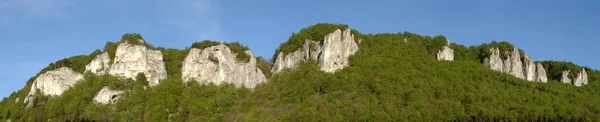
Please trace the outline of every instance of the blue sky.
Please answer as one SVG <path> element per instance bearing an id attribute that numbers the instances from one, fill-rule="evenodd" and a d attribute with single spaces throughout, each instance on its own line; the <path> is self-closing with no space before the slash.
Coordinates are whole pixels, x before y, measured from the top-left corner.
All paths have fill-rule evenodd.
<path id="1" fill-rule="evenodd" d="M 495 40 L 507 40 L 522 49 L 536 60 L 548 60 L 571 61 L 577 64 L 600 69 L 600 56 L 597 49 L 600 45 L 600 0 L 560 1 L 536 0 L 462 0 L 458 1 L 436 0 L 407 1 L 403 0 L 362 1 L 346 0 L 312 0 L 294 1 L 272 0 L 236 1 L 224 0 L 110 0 L 0 0 L 0 78 L 0 97 L 7 96 L 14 91 L 21 89 L 27 80 L 48 64 L 57 60 L 75 55 L 88 54 L 104 47 L 105 42 L 118 40 L 124 32 L 141 32 L 146 41 L 156 46 L 182 49 L 194 42 L 203 40 L 236 41 L 248 46 L 259 56 L 271 57 L 276 47 L 294 32 L 319 22 L 326 22 L 347 24 L 363 33 L 391 33 L 407 31 L 430 35 L 444 34 L 450 41 L 465 45 L 481 44 Z"/>

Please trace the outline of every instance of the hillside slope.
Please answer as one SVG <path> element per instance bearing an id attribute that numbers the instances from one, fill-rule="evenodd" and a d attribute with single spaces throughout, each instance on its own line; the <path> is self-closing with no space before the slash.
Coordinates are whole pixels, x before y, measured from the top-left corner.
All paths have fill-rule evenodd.
<path id="1" fill-rule="evenodd" d="M 134 78 L 126 78 L 105 74 L 84 73 L 84 66 L 100 53 L 107 52 L 113 57 L 117 44 L 126 42 L 109 42 L 103 51 L 98 50 L 91 54 L 73 57 L 53 63 L 38 74 L 63 67 L 68 67 L 82 73 L 85 78 L 58 96 L 46 96 L 36 92 L 30 107 L 22 101 L 27 96 L 36 76 L 31 78 L 25 87 L 0 101 L 0 120 L 25 121 L 87 121 L 265 121 L 471 121 L 475 120 L 484 121 L 514 120 L 529 121 L 600 121 L 600 71 L 579 66 L 569 62 L 540 61 L 547 69 L 549 82 L 545 83 L 527 81 L 506 73 L 493 70 L 483 65 L 483 59 L 491 54 L 487 50 L 493 47 L 498 47 L 503 51 L 515 48 L 507 42 L 496 42 L 468 47 L 456 44 L 450 44 L 450 48 L 454 49 L 454 61 L 436 61 L 436 54 L 447 42 L 444 36 L 425 36 L 407 32 L 400 33 L 364 34 L 352 30 L 360 49 L 349 58 L 349 66 L 332 73 L 322 71 L 317 60 L 311 59 L 274 74 L 270 73 L 272 65 L 261 58 L 257 58 L 256 65 L 269 80 L 264 83 L 259 84 L 252 89 L 225 83 L 217 85 L 213 83 L 193 82 L 182 82 L 182 63 L 191 49 L 168 49 L 146 45 L 149 48 L 159 50 L 162 54 L 168 76 L 155 86 L 150 87 L 143 73 Z M 327 34 L 339 29 L 347 29 L 348 25 L 326 24 L 318 24 L 304 29 L 293 36 L 275 52 L 289 53 L 302 47 L 305 38 L 319 42 Z M 572 70 L 574 76 L 582 68 L 586 69 L 590 84 L 580 87 L 559 82 L 563 70 Z M 94 101 L 96 94 L 105 86 L 124 92 L 115 104 L 101 104 Z M 239 55 L 248 48 L 235 43 L 226 45 L 245 60 L 245 55 Z M 217 45 L 218 42 L 207 41 L 202 43 L 195 43 L 192 47 L 201 49 Z"/>

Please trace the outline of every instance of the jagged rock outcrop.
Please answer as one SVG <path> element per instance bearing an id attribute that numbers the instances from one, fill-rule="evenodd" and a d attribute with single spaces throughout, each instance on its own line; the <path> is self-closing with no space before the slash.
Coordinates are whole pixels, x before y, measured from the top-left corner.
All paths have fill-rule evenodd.
<path id="1" fill-rule="evenodd" d="M 343 33 L 339 29 L 325 36 L 324 42 L 321 48 L 321 53 L 319 57 L 319 65 L 322 71 L 329 72 L 334 72 L 343 68 L 349 65 L 348 57 L 352 55 L 358 51 L 358 46 L 354 39 L 354 35 L 352 35 L 350 29 L 346 29 Z"/>
<path id="2" fill-rule="evenodd" d="M 447 44 L 441 49 L 443 50 L 438 51 L 437 56 L 436 55 L 437 59 L 437 60 L 442 61 L 442 60 L 449 61 L 453 61 L 454 59 L 454 54 L 453 50 L 449 47 L 450 45 L 450 43 L 447 39 Z"/>
<path id="3" fill-rule="evenodd" d="M 221 44 L 219 45 L 210 47 L 203 49 L 192 48 L 183 63 L 182 72 L 182 78 L 184 82 L 188 82 L 192 79 L 201 83 L 215 83 L 213 84 L 230 83 L 239 87 L 243 85 L 249 88 L 253 88 L 258 84 L 266 82 L 266 78 L 260 69 L 256 67 L 256 60 L 253 53 L 248 50 L 243 52 L 251 57 L 247 62 L 236 60 L 236 54 L 231 51 L 225 44 Z"/>
<path id="4" fill-rule="evenodd" d="M 536 81 L 537 73 L 536 66 L 533 62 L 533 61 L 530 56 L 524 56 L 524 72 L 525 70 L 524 74 L 526 78 L 524 79 L 531 81 Z"/>
<path id="5" fill-rule="evenodd" d="M 302 48 L 301 49 L 291 53 L 284 55 L 284 53 L 279 53 L 276 60 L 275 61 L 272 70 L 271 68 L 271 72 L 276 73 L 281 71 L 286 68 L 294 68 L 298 63 L 307 61 L 311 59 L 317 60 L 321 51 L 321 45 L 318 41 L 305 40 L 305 42 Z"/>
<path id="6" fill-rule="evenodd" d="M 510 74 L 516 77 L 530 81 L 539 82 L 547 82 L 547 77 L 546 72 L 544 68 L 541 64 L 534 64 L 532 58 L 529 56 L 525 55 L 522 63 L 520 54 L 518 49 L 516 48 L 509 52 L 506 52 L 507 59 L 503 61 L 500 56 L 500 51 L 497 47 L 495 48 L 490 48 L 490 56 L 484 59 L 484 65 L 490 69 Z"/>
<path id="7" fill-rule="evenodd" d="M 546 83 L 547 81 L 547 75 L 545 69 L 541 63 L 537 63 L 536 69 L 537 67 L 536 73 L 537 73 L 535 78 L 534 81 Z"/>
<path id="8" fill-rule="evenodd" d="M 525 77 L 523 73 L 523 64 L 521 61 L 521 57 L 519 52 L 517 48 L 513 48 L 513 52 L 512 50 L 507 56 L 509 57 L 504 61 L 504 72 L 512 75 L 519 78 L 524 79 L 525 79 Z"/>
<path id="9" fill-rule="evenodd" d="M 574 85 L 579 87 L 585 85 L 589 84 L 588 83 L 588 79 L 587 74 L 585 70 L 586 69 L 582 69 L 582 71 L 578 73 L 577 77 L 574 79 L 573 84 Z"/>
<path id="10" fill-rule="evenodd" d="M 273 66 L 271 72 L 276 73 L 281 71 L 286 68 L 294 68 L 298 63 L 313 59 L 317 61 L 321 70 L 323 71 L 332 73 L 345 67 L 349 65 L 348 57 L 354 54 L 358 51 L 358 45 L 355 41 L 354 36 L 351 32 L 351 29 L 347 29 L 343 31 L 339 29 L 335 31 L 326 35 L 324 38 L 323 44 L 319 44 L 317 41 L 305 40 L 303 47 L 293 52 L 286 54 L 282 52 L 278 54 Z"/>
<path id="11" fill-rule="evenodd" d="M 146 46 L 138 44 L 129 44 L 125 42 L 118 45 L 114 61 L 109 71 L 109 74 L 117 76 L 123 76 L 129 78 L 135 79 L 138 73 L 144 73 L 148 80 L 150 86 L 154 86 L 159 84 L 159 79 L 167 79 L 167 74 L 162 54 L 159 50 L 155 50 L 149 49 Z M 143 39 L 139 41 L 143 43 Z"/>
<path id="12" fill-rule="evenodd" d="M 500 56 L 500 51 L 497 47 L 495 48 L 490 48 L 491 55 L 487 58 L 484 59 L 484 65 L 489 68 L 493 70 L 500 71 L 500 72 L 504 72 L 503 67 L 504 69 L 504 64 Z"/>
<path id="13" fill-rule="evenodd" d="M 561 78 L 561 82 L 563 83 L 572 84 L 572 80 L 569 78 L 570 70 L 566 70 L 562 72 Z"/>
<path id="14" fill-rule="evenodd" d="M 103 104 L 111 104 L 116 102 L 121 96 L 124 92 L 123 91 L 119 91 L 111 90 L 108 86 L 104 86 L 96 95 L 93 100 L 96 102 Z"/>
<path id="15" fill-rule="evenodd" d="M 90 72 L 94 74 L 97 74 L 102 75 L 106 73 L 110 68 L 110 57 L 108 53 L 106 52 L 103 53 L 98 55 L 87 65 L 86 66 L 86 72 Z"/>
<path id="16" fill-rule="evenodd" d="M 34 96 L 38 89 L 41 93 L 45 95 L 55 96 L 60 95 L 79 81 L 83 79 L 83 75 L 82 74 L 72 70 L 72 69 L 67 67 L 63 67 L 54 70 L 48 71 L 40 75 L 35 79 L 27 96 L 24 101 L 26 103 L 30 101 Z"/>

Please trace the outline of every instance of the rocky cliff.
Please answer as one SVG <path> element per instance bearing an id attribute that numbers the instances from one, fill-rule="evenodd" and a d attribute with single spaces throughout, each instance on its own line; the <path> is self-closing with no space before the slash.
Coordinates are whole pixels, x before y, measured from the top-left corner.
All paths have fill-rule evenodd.
<path id="1" fill-rule="evenodd" d="M 101 54 L 96 56 L 87 66 L 86 64 L 86 72 L 90 72 L 94 74 L 97 74 L 102 75 L 106 73 L 110 68 L 110 57 L 108 53 L 106 52 L 105 52 Z"/>
<path id="2" fill-rule="evenodd" d="M 136 44 L 129 44 L 125 42 L 118 45 L 115 56 L 114 62 L 110 67 L 109 74 L 117 76 L 121 76 L 129 78 L 135 79 L 138 73 L 144 73 L 148 80 L 150 86 L 154 86 L 159 84 L 159 79 L 165 79 L 167 76 L 165 65 L 162 54 L 159 50 L 155 50 L 149 49 L 144 45 Z M 143 43 L 145 41 L 141 40 L 139 41 Z"/>
<path id="3" fill-rule="evenodd" d="M 95 100 L 93 101 L 103 104 L 111 104 L 116 102 L 121 96 L 124 92 L 123 91 L 119 91 L 111 90 L 108 86 L 104 86 L 96 95 L 93 99 Z"/>
<path id="4" fill-rule="evenodd" d="M 437 59 L 438 60 L 443 61 L 441 60 L 449 61 L 453 61 L 454 59 L 454 51 L 449 47 L 450 45 L 450 43 L 447 39 L 447 44 L 441 49 L 443 50 L 438 51 L 437 56 L 436 55 Z"/>
<path id="5" fill-rule="evenodd" d="M 318 42 L 314 41 L 306 40 L 302 48 L 301 48 L 296 51 L 286 54 L 282 52 L 279 53 L 274 63 L 272 71 L 273 73 L 277 73 L 286 68 L 291 68 L 295 67 L 298 63 L 313 59 L 317 61 L 321 70 L 323 71 L 332 73 L 344 68 L 344 67 L 349 66 L 349 62 L 348 58 L 352 55 L 357 52 L 359 48 L 357 43 L 355 41 L 354 36 L 349 28 L 343 31 L 339 29 L 333 32 L 328 34 L 324 37 L 323 44 L 319 44 Z"/>
<path id="6" fill-rule="evenodd" d="M 491 54 L 486 58 L 484 60 L 484 65 L 490 69 L 510 74 L 516 77 L 527 80 L 537 82 L 547 82 L 546 71 L 542 65 L 538 63 L 537 65 L 533 63 L 533 61 L 530 56 L 525 55 L 522 62 L 520 54 L 518 48 L 513 48 L 513 50 L 505 53 L 507 58 L 503 61 L 500 55 L 500 51 L 497 47 L 495 48 L 490 48 L 489 50 Z"/>
<path id="7" fill-rule="evenodd" d="M 63 67 L 54 70 L 48 71 L 40 75 L 35 79 L 27 96 L 24 101 L 26 103 L 33 99 L 35 94 L 39 89 L 43 95 L 47 95 L 54 96 L 60 95 L 65 91 L 74 85 L 79 81 L 83 79 L 83 75 L 82 74 L 72 70 L 72 69 L 67 67 Z"/>
<path id="8" fill-rule="evenodd" d="M 582 69 L 582 71 L 580 71 L 575 79 L 574 78 L 573 84 L 576 86 L 580 86 L 587 85 L 588 83 L 588 77 L 585 69 Z"/>
<path id="9" fill-rule="evenodd" d="M 562 72 L 561 78 L 561 82 L 564 83 L 568 84 L 572 84 L 572 80 L 569 78 L 570 70 L 566 70 Z"/>
<path id="10" fill-rule="evenodd" d="M 250 56 L 249 61 L 241 61 L 236 59 L 236 53 L 233 53 L 224 43 L 216 46 L 213 46 L 203 49 L 192 48 L 183 62 L 182 73 L 182 78 L 184 82 L 188 82 L 192 79 L 201 83 L 215 83 L 213 84 L 230 83 L 239 87 L 243 85 L 249 88 L 253 88 L 258 84 L 266 82 L 266 78 L 262 71 L 256 67 L 256 60 L 253 53 L 247 49 L 244 53 Z"/>

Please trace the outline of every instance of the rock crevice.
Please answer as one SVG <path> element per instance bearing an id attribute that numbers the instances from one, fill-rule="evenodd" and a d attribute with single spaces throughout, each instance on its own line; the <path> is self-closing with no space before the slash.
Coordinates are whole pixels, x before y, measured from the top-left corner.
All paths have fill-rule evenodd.
<path id="1" fill-rule="evenodd" d="M 111 90 L 108 86 L 104 86 L 96 95 L 93 99 L 96 102 L 103 104 L 109 104 L 116 103 L 116 102 L 121 96 L 124 92 L 122 91 Z"/>

